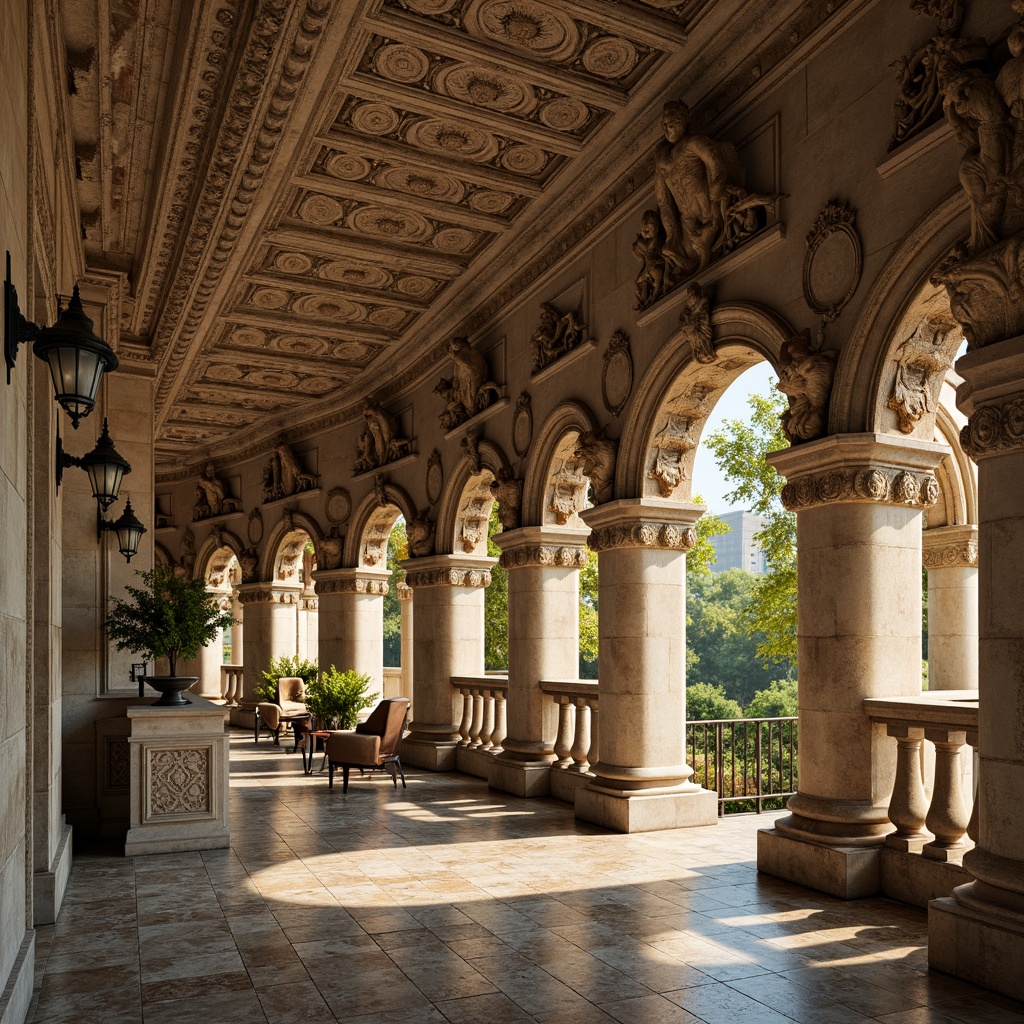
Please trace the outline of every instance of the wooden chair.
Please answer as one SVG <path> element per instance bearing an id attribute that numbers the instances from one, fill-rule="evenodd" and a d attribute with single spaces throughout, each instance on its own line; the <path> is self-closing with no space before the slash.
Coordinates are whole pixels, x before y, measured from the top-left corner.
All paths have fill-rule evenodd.
<path id="1" fill-rule="evenodd" d="M 386 769 L 391 775 L 396 789 L 399 775 L 405 789 L 406 783 L 400 760 L 400 747 L 410 703 L 408 698 L 396 697 L 381 700 L 368 719 L 353 730 L 331 732 L 326 742 L 326 751 L 329 767 L 329 788 L 333 788 L 335 767 L 341 767 L 343 775 L 343 793 L 347 793 L 350 768 L 359 768 L 361 775 L 365 770 Z"/>

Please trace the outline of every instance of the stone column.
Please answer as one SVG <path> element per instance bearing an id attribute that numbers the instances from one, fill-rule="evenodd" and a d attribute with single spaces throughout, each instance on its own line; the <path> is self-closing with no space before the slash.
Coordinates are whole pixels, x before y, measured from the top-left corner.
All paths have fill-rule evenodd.
<path id="1" fill-rule="evenodd" d="M 540 687 L 541 680 L 574 680 L 578 678 L 579 649 L 579 570 L 586 562 L 586 532 L 539 526 L 504 531 L 493 538 L 502 551 L 500 563 L 508 572 L 509 660 L 507 703 L 507 735 L 502 743 L 503 750 L 490 767 L 489 786 L 524 797 L 549 794 L 549 766 L 555 758 L 553 747 L 558 725 L 558 706 Z"/>
<path id="2" fill-rule="evenodd" d="M 973 350 L 957 362 L 956 371 L 965 379 L 958 392 L 958 406 L 970 419 L 961 435 L 962 447 L 978 464 L 979 508 L 979 771 L 976 847 L 963 856 L 963 865 L 976 880 L 954 890 L 953 896 L 929 904 L 929 965 L 1017 999 L 1024 999 L 1024 973 L 1012 967 L 1024 963 L 1024 703 L 1024 617 L 1020 611 L 1024 573 L 1024 336 Z"/>
<path id="3" fill-rule="evenodd" d="M 896 767 L 896 750 L 882 724 L 872 723 L 863 709 L 864 698 L 918 696 L 921 690 L 921 513 L 938 498 L 938 485 L 932 472 L 947 450 L 944 445 L 882 434 L 833 435 L 774 453 L 768 460 L 788 479 L 782 494 L 783 504 L 797 514 L 799 697 L 799 791 L 788 803 L 789 814 L 758 834 L 758 869 L 847 899 L 869 895 L 878 891 L 881 846 L 892 828 L 887 813 Z"/>
<path id="4" fill-rule="evenodd" d="M 305 634 L 304 643 L 300 645 L 299 654 L 307 660 L 319 663 L 319 600 L 315 593 L 306 592 L 300 597 L 299 613 L 304 623 Z"/>
<path id="5" fill-rule="evenodd" d="M 195 663 L 196 672 L 199 676 L 199 682 L 193 687 L 191 691 L 208 700 L 215 701 L 220 699 L 222 694 L 221 685 L 221 673 L 220 668 L 223 663 L 222 643 L 216 638 L 212 643 L 201 649 L 198 658 Z"/>
<path id="6" fill-rule="evenodd" d="M 413 591 L 404 581 L 397 584 L 397 597 L 401 604 L 401 676 L 402 694 L 412 701 L 414 692 L 413 656 L 414 617 L 413 610 Z M 415 714 L 415 709 L 411 702 L 411 714 Z"/>
<path id="7" fill-rule="evenodd" d="M 273 657 L 296 654 L 296 604 L 299 599 L 299 587 L 267 583 L 240 584 L 238 588 L 239 601 L 244 606 L 246 623 L 243 652 L 243 692 L 239 700 L 239 708 L 231 710 L 231 723 L 252 728 L 251 713 L 258 702 L 253 692 Z"/>
<path id="8" fill-rule="evenodd" d="M 232 664 L 242 665 L 244 636 L 243 623 L 243 607 L 236 588 L 232 594 L 231 612 L 235 620 L 231 628 L 231 654 Z"/>
<path id="9" fill-rule="evenodd" d="M 485 557 L 450 554 L 411 559 L 402 562 L 407 584 L 412 588 L 416 628 L 413 641 L 414 686 L 416 710 L 409 737 L 403 741 L 402 759 L 416 766 L 443 771 L 454 770 L 463 698 L 451 686 L 451 677 L 459 675 L 478 676 L 484 673 L 484 588 L 490 584 L 490 570 L 496 560 Z"/>
<path id="10" fill-rule="evenodd" d="M 693 527 L 704 507 L 645 498 L 610 502 L 580 513 L 592 531 L 588 543 L 599 555 L 599 696 L 602 722 L 599 759 L 590 767 L 597 778 L 576 790 L 576 817 L 619 831 L 634 832 L 716 823 L 717 796 L 691 781 L 692 768 L 685 763 L 685 555 L 697 540 Z"/>
<path id="11" fill-rule="evenodd" d="M 384 597 L 388 592 L 389 570 L 360 567 L 317 571 L 313 574 L 319 603 L 319 637 L 320 667 L 325 670 L 333 664 L 340 672 L 352 669 L 371 677 L 370 692 L 383 694 L 383 611 Z"/>
<path id="12" fill-rule="evenodd" d="M 925 530 L 923 534 L 923 564 L 928 573 L 928 644 L 929 690 L 978 689 L 978 527 L 968 524 Z"/>

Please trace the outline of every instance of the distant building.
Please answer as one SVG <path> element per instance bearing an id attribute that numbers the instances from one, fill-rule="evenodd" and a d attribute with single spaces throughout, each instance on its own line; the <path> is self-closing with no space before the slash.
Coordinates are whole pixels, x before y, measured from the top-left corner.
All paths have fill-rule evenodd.
<path id="1" fill-rule="evenodd" d="M 712 571 L 719 572 L 734 568 L 740 568 L 755 574 L 762 574 L 766 572 L 766 563 L 764 553 L 754 537 L 766 524 L 764 517 L 748 511 L 736 511 L 720 516 L 720 520 L 730 528 L 730 532 L 712 537 L 711 542 L 715 549 L 717 561 L 711 565 Z"/>

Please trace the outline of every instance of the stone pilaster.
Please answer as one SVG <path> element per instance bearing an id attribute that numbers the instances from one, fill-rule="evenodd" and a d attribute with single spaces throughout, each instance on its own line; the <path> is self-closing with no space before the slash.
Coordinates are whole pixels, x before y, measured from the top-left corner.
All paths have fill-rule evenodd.
<path id="1" fill-rule="evenodd" d="M 1019 999 L 1024 999 L 1024 974 L 1007 966 L 1024 962 L 1024 817 L 1021 800 L 1024 789 L 1024 624 L 1020 604 L 1021 582 L 1024 577 L 1024 337 L 1018 337 L 968 353 L 955 364 L 964 381 L 958 392 L 958 406 L 970 418 L 960 437 L 963 448 L 978 464 L 979 508 L 978 542 L 979 664 L 979 773 L 976 847 L 963 856 L 963 866 L 976 880 L 955 889 L 952 897 L 933 901 L 929 906 L 929 965 Z"/>
<path id="2" fill-rule="evenodd" d="M 318 602 L 320 668 L 326 669 L 333 665 L 340 671 L 352 669 L 370 676 L 372 692 L 383 695 L 383 603 L 389 588 L 389 570 L 360 567 L 318 571 L 313 573 Z"/>
<path id="3" fill-rule="evenodd" d="M 539 526 L 502 532 L 493 539 L 502 551 L 500 565 L 508 571 L 509 663 L 507 702 L 507 734 L 502 745 L 503 749 L 490 767 L 489 785 L 494 788 L 522 796 L 547 795 L 550 763 L 554 760 L 553 742 L 557 731 L 557 705 L 540 690 L 540 680 L 575 680 L 578 676 L 579 642 L 579 569 L 586 563 L 586 532 Z"/>
<path id="4" fill-rule="evenodd" d="M 787 480 L 782 495 L 785 506 L 797 513 L 797 537 L 800 767 L 798 793 L 788 802 L 789 815 L 758 835 L 758 869 L 848 899 L 878 891 L 881 844 L 892 827 L 887 814 L 897 754 L 882 725 L 872 723 L 863 710 L 864 698 L 912 696 L 921 691 L 921 513 L 938 499 L 938 484 L 932 472 L 947 449 L 942 445 L 881 434 L 835 435 L 777 452 L 768 459 Z"/>
<path id="5" fill-rule="evenodd" d="M 410 698 L 410 714 L 415 715 L 415 708 L 412 702 L 414 693 L 413 648 L 414 626 L 413 595 L 412 589 L 403 581 L 397 584 L 397 595 L 401 608 L 401 674 L 402 694 Z"/>
<path id="6" fill-rule="evenodd" d="M 685 763 L 685 556 L 697 539 L 693 527 L 704 507 L 650 499 L 610 501 L 580 514 L 592 531 L 588 543 L 599 555 L 599 694 L 601 714 L 600 758 L 591 768 L 597 778 L 576 790 L 576 817 L 627 833 L 717 822 L 717 797 L 691 780 L 692 768 Z"/>
<path id="7" fill-rule="evenodd" d="M 297 607 L 300 596 L 300 587 L 268 583 L 239 584 L 238 599 L 245 609 L 246 626 L 242 653 L 243 677 L 243 692 L 239 700 L 239 708 L 231 711 L 231 723 L 252 728 L 251 712 L 258 702 L 254 690 L 273 657 L 297 654 Z"/>
<path id="8" fill-rule="evenodd" d="M 490 584 L 490 570 L 496 560 L 487 557 L 447 554 L 406 560 L 401 564 L 406 573 L 406 584 L 413 590 L 413 604 L 416 627 L 413 637 L 414 685 L 416 708 L 409 735 L 403 743 L 402 759 L 414 765 L 435 770 L 453 770 L 463 698 L 451 686 L 451 676 L 482 675 L 484 670 L 484 588 Z"/>
<path id="9" fill-rule="evenodd" d="M 925 530 L 923 536 L 923 563 L 928 575 L 928 657 L 930 690 L 978 689 L 978 526 L 967 524 Z"/>

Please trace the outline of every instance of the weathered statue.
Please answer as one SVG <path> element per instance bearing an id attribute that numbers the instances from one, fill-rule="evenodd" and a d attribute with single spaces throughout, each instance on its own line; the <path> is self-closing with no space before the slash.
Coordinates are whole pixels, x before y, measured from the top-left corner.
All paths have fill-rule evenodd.
<path id="1" fill-rule="evenodd" d="M 517 478 L 512 470 L 499 470 L 497 477 L 490 483 L 490 492 L 498 503 L 498 517 L 504 530 L 514 530 L 519 526 L 523 481 Z"/>
<path id="2" fill-rule="evenodd" d="M 415 557 L 424 557 L 433 553 L 434 546 L 435 524 L 429 517 L 429 508 L 418 509 L 417 517 L 407 525 L 407 538 L 410 556 Z"/>
<path id="3" fill-rule="evenodd" d="M 887 404 L 887 408 L 896 412 L 900 431 L 908 434 L 913 431 L 916 423 L 933 410 L 932 395 L 939 379 L 944 376 L 951 363 L 952 353 L 946 343 L 947 337 L 956 325 L 947 319 L 930 318 L 922 321 L 910 336 L 902 342 L 896 352 L 897 367 L 893 393 Z"/>
<path id="4" fill-rule="evenodd" d="M 208 463 L 197 481 L 195 492 L 195 500 L 192 519 L 196 521 L 213 516 L 240 511 L 241 503 L 236 499 L 227 497 L 224 486 L 216 477 L 213 464 Z"/>
<path id="5" fill-rule="evenodd" d="M 683 293 L 683 302 L 679 320 L 681 330 L 689 341 L 694 355 L 698 362 L 707 364 L 715 362 L 716 357 L 713 340 L 710 297 L 707 291 L 698 284 L 694 282 L 685 286 Z"/>
<path id="6" fill-rule="evenodd" d="M 338 568 L 341 564 L 343 552 L 343 541 L 338 535 L 337 526 L 332 526 L 329 534 L 321 539 L 319 549 L 317 563 L 319 568 L 328 570 Z"/>
<path id="7" fill-rule="evenodd" d="M 635 309 L 642 310 L 653 304 L 669 290 L 673 283 L 663 251 L 666 235 L 657 211 L 648 209 L 644 213 L 641 220 L 641 227 L 632 246 L 633 253 L 641 261 L 641 268 L 636 279 L 636 302 Z"/>
<path id="8" fill-rule="evenodd" d="M 776 388 L 789 397 L 789 410 L 782 415 L 782 428 L 792 445 L 822 437 L 827 430 L 827 412 L 835 366 L 835 353 L 812 350 L 809 330 L 805 330 L 784 343 L 780 354 L 779 377 Z"/>
<path id="9" fill-rule="evenodd" d="M 263 488 L 264 502 L 275 500 L 308 490 L 317 486 L 317 476 L 303 471 L 287 443 L 278 442 L 263 473 Z"/>
<path id="10" fill-rule="evenodd" d="M 366 426 L 357 445 L 357 458 L 354 468 L 355 473 L 364 473 L 397 460 L 409 454 L 413 439 L 399 437 L 399 424 L 397 418 L 386 410 L 379 402 L 367 402 L 362 410 Z"/>
<path id="11" fill-rule="evenodd" d="M 583 473 L 590 481 L 592 497 L 595 504 L 601 504 L 611 499 L 613 494 L 614 476 L 617 442 L 607 439 L 603 429 L 596 431 L 589 431 L 580 435 L 573 456 L 582 462 Z"/>
<path id="12" fill-rule="evenodd" d="M 465 337 L 452 338 L 449 348 L 453 360 L 454 372 L 452 378 L 442 378 L 433 391 L 441 395 L 445 402 L 445 410 L 439 421 L 442 430 L 449 431 L 483 410 L 503 394 L 501 386 L 488 379 L 488 370 L 485 358 L 471 346 Z"/>
<path id="13" fill-rule="evenodd" d="M 578 311 L 570 311 L 562 314 L 551 303 L 541 303 L 541 315 L 540 320 L 531 340 L 533 363 L 532 373 L 537 373 L 581 344 L 585 339 L 586 326 L 580 318 Z"/>

